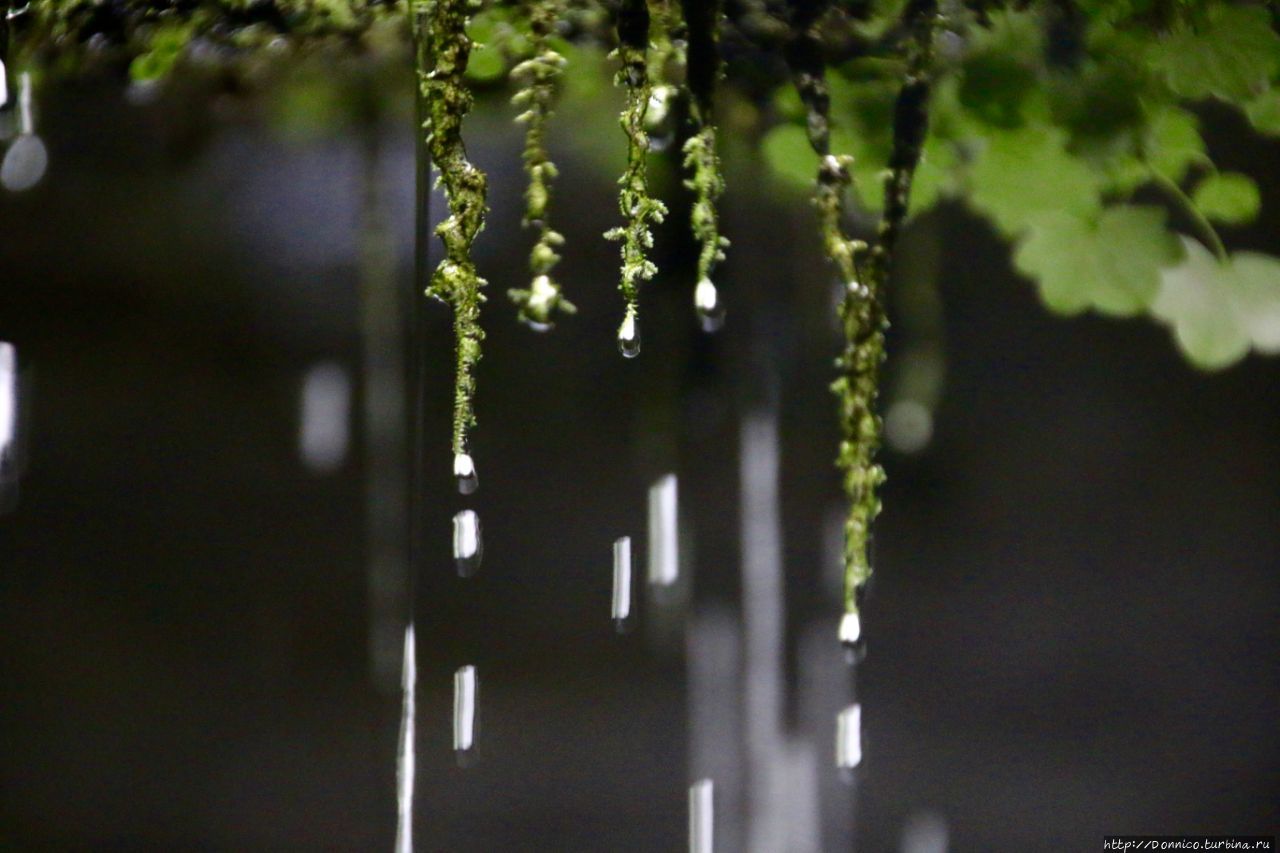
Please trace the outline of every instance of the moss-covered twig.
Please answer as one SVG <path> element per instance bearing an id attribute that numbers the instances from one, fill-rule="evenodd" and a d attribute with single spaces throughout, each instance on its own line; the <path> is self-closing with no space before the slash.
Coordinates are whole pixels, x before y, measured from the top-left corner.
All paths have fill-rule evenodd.
<path id="1" fill-rule="evenodd" d="M 884 340 L 888 324 L 885 308 L 886 291 L 893 252 L 908 211 L 911 184 L 927 131 L 928 74 L 932 56 L 932 43 L 937 14 L 936 0 L 912 0 L 904 14 L 909 35 L 906 77 L 895 103 L 893 144 L 886 179 L 884 209 L 873 247 L 829 239 L 828 253 L 835 257 L 848 283 L 839 312 L 846 342 L 837 363 L 841 375 L 831 386 L 838 399 L 842 438 L 838 460 L 850 506 L 845 533 L 845 612 L 857 613 L 857 591 L 872 573 L 868 553 L 870 527 L 881 507 L 876 491 L 885 475 L 874 459 L 880 444 L 881 422 L 876 410 L 880 365 L 884 358 Z M 848 182 L 846 164 L 829 162 L 827 173 L 842 172 L 826 180 L 832 186 Z M 827 224 L 838 212 L 838 206 L 823 217 Z M 824 232 L 833 233 L 835 225 L 824 224 Z M 848 276 L 848 266 L 853 265 L 855 276 Z"/>
<path id="2" fill-rule="evenodd" d="M 520 87 L 511 102 L 524 110 L 516 120 L 526 124 L 523 164 L 529 181 L 525 194 L 524 226 L 537 229 L 538 238 L 530 254 L 530 267 L 533 278 L 529 289 L 510 289 L 509 296 L 518 307 L 520 319 L 536 329 L 549 328 L 556 310 L 570 315 L 577 310 L 562 294 L 560 285 L 551 276 L 552 269 L 561 258 L 557 250 L 563 243 L 563 236 L 551 228 L 549 220 L 551 185 L 558 173 L 546 150 L 545 139 L 546 127 L 557 95 L 558 85 L 566 59 L 551 46 L 550 37 L 563 11 L 561 0 L 530 0 L 529 11 L 533 56 L 514 67 L 510 76 Z"/>
<path id="3" fill-rule="evenodd" d="M 620 180 L 619 206 L 626 223 L 605 233 L 607 239 L 620 241 L 622 262 L 620 288 L 625 302 L 624 317 L 619 329 L 619 346 L 625 356 L 633 356 L 639 353 L 639 287 L 656 274 L 657 268 L 647 256 L 654 243 L 649 225 L 662 222 L 667 211 L 663 203 L 649 195 L 647 171 L 648 135 L 645 128 L 645 117 L 652 92 L 647 67 L 647 54 L 650 18 L 646 0 L 624 0 L 617 17 L 618 53 L 622 64 L 617 77 L 617 83 L 625 88 L 626 98 L 620 122 L 628 140 L 627 166 Z"/>
<path id="4" fill-rule="evenodd" d="M 717 325 L 724 309 L 717 290 L 710 276 L 716 263 L 723 260 L 728 241 L 720 234 L 717 202 L 724 190 L 724 182 L 716 147 L 716 129 L 713 118 L 713 93 L 721 72 L 717 33 L 720 15 L 720 3 L 716 0 L 684 0 L 685 19 L 688 33 L 687 66 L 687 85 L 692 97 L 692 117 L 697 129 L 684 145 L 684 166 L 688 174 L 684 185 L 695 193 L 691 216 L 691 228 L 699 244 L 695 306 L 706 324 Z"/>
<path id="5" fill-rule="evenodd" d="M 476 423 L 473 405 L 475 390 L 474 368 L 480 357 L 483 334 L 479 322 L 484 280 L 479 277 L 471 257 L 472 242 L 483 227 L 486 213 L 486 178 L 482 171 L 468 161 L 461 133 L 464 118 L 472 105 L 472 95 L 464 77 L 472 43 L 466 33 L 468 0 L 413 0 L 411 9 L 416 49 L 418 84 L 427 111 L 422 129 L 451 213 L 435 230 L 445 245 L 445 257 L 434 272 L 426 293 L 449 303 L 453 307 L 456 342 L 456 369 L 452 445 L 456 457 L 467 453 L 468 430 Z"/>

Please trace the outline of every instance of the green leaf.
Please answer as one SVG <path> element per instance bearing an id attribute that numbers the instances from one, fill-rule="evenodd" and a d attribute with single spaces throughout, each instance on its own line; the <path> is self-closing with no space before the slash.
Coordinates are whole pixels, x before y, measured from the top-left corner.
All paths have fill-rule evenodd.
<path id="1" fill-rule="evenodd" d="M 1155 45 L 1151 57 L 1153 66 L 1162 73 L 1174 93 L 1187 98 L 1217 97 L 1242 104 L 1267 89 L 1270 80 L 1280 67 L 1280 37 L 1271 29 L 1268 11 L 1262 6 L 1211 5 L 1208 26 L 1198 28 L 1185 24 Z"/>
<path id="2" fill-rule="evenodd" d="M 760 144 L 762 155 L 771 172 L 784 182 L 797 187 L 810 187 L 816 178 L 818 161 L 809 143 L 806 132 L 802 127 L 794 124 L 781 124 L 769 130 Z"/>
<path id="3" fill-rule="evenodd" d="M 1180 182 L 1191 165 L 1208 163 L 1205 144 L 1200 134 L 1197 117 L 1185 110 L 1170 106 L 1157 111 L 1152 115 L 1143 143 L 1143 154 L 1150 166 L 1175 182 Z"/>
<path id="4" fill-rule="evenodd" d="M 1245 106 L 1245 111 L 1254 128 L 1261 133 L 1280 137 L 1280 90 L 1271 89 Z"/>
<path id="5" fill-rule="evenodd" d="M 1253 252 L 1238 252 L 1231 256 L 1236 279 L 1236 304 L 1241 317 L 1257 351 L 1268 354 L 1280 354 L 1280 258 Z"/>
<path id="6" fill-rule="evenodd" d="M 1051 214 L 1065 213 L 1082 219 L 1090 219 L 1100 208 L 1100 175 L 1086 163 L 1066 152 L 1063 132 L 1051 127 L 1030 126 L 1011 131 L 993 132 L 969 173 L 971 204 L 987 216 L 1007 235 L 1019 234 L 1041 217 Z"/>
<path id="7" fill-rule="evenodd" d="M 1253 221 L 1259 212 L 1260 196 L 1258 188 L 1254 181 L 1245 174 L 1227 172 L 1208 175 L 1198 184 L 1193 194 L 1194 203 L 1206 217 L 1225 224 L 1238 225 Z"/>
<path id="8" fill-rule="evenodd" d="M 1175 236 L 1164 227 L 1165 212 L 1161 208 L 1120 205 L 1107 208 L 1095 223 L 1067 214 L 1052 214 L 1039 219 L 1013 255 L 1017 270 L 1037 280 L 1042 297 L 1049 308 L 1062 314 L 1076 314 L 1091 308 L 1110 316 L 1130 316 L 1146 310 L 1159 289 L 1161 268 L 1177 260 L 1181 251 Z"/>
<path id="9" fill-rule="evenodd" d="M 1172 327 L 1178 345 L 1193 364 L 1205 370 L 1222 369 L 1242 359 L 1250 349 L 1251 337 L 1240 321 L 1239 308 L 1233 293 L 1236 283 L 1235 269 L 1229 264 L 1221 263 L 1198 242 L 1184 237 L 1185 258 L 1182 263 L 1162 270 L 1160 290 L 1152 305 L 1152 315 Z"/>

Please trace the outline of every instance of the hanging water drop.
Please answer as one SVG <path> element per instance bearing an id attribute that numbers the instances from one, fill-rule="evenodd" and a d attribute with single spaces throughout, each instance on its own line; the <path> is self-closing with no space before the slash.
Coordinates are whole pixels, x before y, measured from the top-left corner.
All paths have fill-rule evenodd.
<path id="1" fill-rule="evenodd" d="M 453 465 L 453 473 L 456 480 L 459 492 L 464 495 L 470 495 L 478 489 L 478 476 L 473 458 L 468 453 L 457 453 L 454 458 Z"/>
<path id="2" fill-rule="evenodd" d="M 646 110 L 644 124 L 648 139 L 648 147 L 651 152 L 658 153 L 667 149 L 674 139 L 674 112 L 672 108 L 676 99 L 676 90 L 674 86 L 666 85 L 655 85 L 651 91 Z"/>
<path id="3" fill-rule="evenodd" d="M 641 347 L 641 339 L 639 323 L 638 319 L 634 312 L 629 310 L 626 314 L 618 331 L 618 344 L 620 353 L 626 358 L 634 358 L 639 355 Z"/>
<path id="4" fill-rule="evenodd" d="M 478 684 L 474 665 L 466 665 L 457 670 L 454 677 L 453 740 L 453 746 L 460 764 L 466 763 L 475 744 L 477 698 Z"/>
<path id="5" fill-rule="evenodd" d="M 845 652 L 847 662 L 851 664 L 859 663 L 865 656 L 866 645 L 862 633 L 859 614 L 855 612 L 848 612 L 842 617 L 839 627 L 839 640 Z"/>
<path id="6" fill-rule="evenodd" d="M 35 131 L 33 112 L 31 75 L 24 71 L 19 77 L 18 112 L 19 133 L 0 162 L 0 185 L 11 192 L 19 192 L 32 188 L 43 176 L 48 166 L 48 155 L 45 145 Z"/>
<path id="7" fill-rule="evenodd" d="M 453 519 L 453 554 L 459 576 L 465 578 L 471 577 L 480 566 L 483 550 L 479 517 L 473 510 L 465 509 L 458 512 Z"/>
<path id="8" fill-rule="evenodd" d="M 859 766 L 862 760 L 861 706 L 855 703 L 841 710 L 837 718 L 836 747 L 836 760 L 837 768 L 849 774 Z"/>
<path id="9" fill-rule="evenodd" d="M 714 283 L 707 277 L 700 279 L 695 288 L 694 299 L 695 307 L 702 329 L 706 332 L 711 333 L 717 331 L 723 326 L 725 315 L 725 308 Z"/>
<path id="10" fill-rule="evenodd" d="M 631 580 L 632 574 L 631 541 L 629 536 L 623 536 L 615 541 L 613 547 L 613 583 L 612 616 L 615 626 L 619 632 L 625 630 L 631 607 Z"/>

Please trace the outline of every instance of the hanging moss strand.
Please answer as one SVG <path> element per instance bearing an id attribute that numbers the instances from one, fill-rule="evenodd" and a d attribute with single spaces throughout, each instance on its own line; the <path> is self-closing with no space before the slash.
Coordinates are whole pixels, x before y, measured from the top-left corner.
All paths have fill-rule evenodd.
<path id="1" fill-rule="evenodd" d="M 519 310 L 519 319 L 537 329 L 551 327 L 555 312 L 573 314 L 577 310 L 562 294 L 560 285 L 552 276 L 552 269 L 560 260 L 559 248 L 564 244 L 564 237 L 551 227 L 549 217 L 553 182 L 559 174 L 546 149 L 545 138 L 566 60 L 551 44 L 550 38 L 564 10 L 560 0 L 530 0 L 529 14 L 533 56 L 517 65 L 509 75 L 519 88 L 511 103 L 523 110 L 516 120 L 526 125 L 523 162 L 528 181 L 525 196 L 524 226 L 537 230 L 538 238 L 530 254 L 531 285 L 526 289 L 512 289 L 507 293 Z"/>
<path id="2" fill-rule="evenodd" d="M 451 213 L 435 230 L 445 246 L 445 257 L 435 271 L 425 292 L 448 303 L 453 307 L 456 342 L 456 370 L 452 444 L 454 454 L 466 453 L 469 429 L 474 426 L 475 367 L 481 355 L 483 335 L 479 322 L 484 280 L 478 276 L 470 255 L 473 242 L 483 227 L 487 212 L 485 174 L 468 161 L 462 137 L 463 119 L 472 106 L 472 95 L 464 77 L 472 44 L 467 35 L 468 5 L 466 0 L 413 0 L 412 6 L 418 82 L 427 113 L 421 129 Z"/>
<path id="3" fill-rule="evenodd" d="M 697 131 L 684 144 L 684 167 L 688 176 L 684 183 L 695 195 L 691 216 L 691 229 L 700 246 L 697 272 L 698 282 L 709 281 L 714 265 L 723 259 L 728 240 L 720 235 L 717 202 L 724 190 L 724 182 L 717 150 L 716 128 L 713 119 L 713 94 L 721 72 L 721 64 L 717 35 L 721 7 L 717 0 L 684 0 L 683 4 L 688 37 L 687 60 L 687 86 L 692 97 L 692 117 Z"/>
<path id="4" fill-rule="evenodd" d="M 649 145 L 645 124 L 646 113 L 652 92 L 647 70 L 647 52 L 651 17 L 645 0 L 624 0 L 617 15 L 618 55 L 622 63 L 616 80 L 625 90 L 625 103 L 620 122 L 628 141 L 627 166 L 620 180 L 619 205 L 625 224 L 606 233 L 608 239 L 621 242 L 622 269 L 619 288 L 625 301 L 625 315 L 620 331 L 620 340 L 638 340 L 639 292 L 641 284 L 654 276 L 658 269 L 646 255 L 654 244 L 650 225 L 662 222 L 666 212 L 665 204 L 649 195 L 646 159 Z"/>
<path id="5" fill-rule="evenodd" d="M 909 208 L 910 187 L 928 128 L 928 72 L 932 57 L 932 39 L 937 16 L 936 0 L 914 0 L 905 14 L 908 32 L 908 70 L 894 108 L 894 135 L 885 188 L 885 206 L 873 246 L 853 245 L 851 259 L 860 276 L 846 277 L 848 283 L 839 313 L 846 342 L 837 363 L 841 375 L 831 386 L 838 399 L 842 438 L 838 461 L 851 507 L 845 530 L 845 608 L 847 613 L 857 613 L 857 592 L 871 574 L 868 552 L 871 525 L 881 508 L 876 490 L 884 480 L 884 471 L 874 460 L 880 444 L 881 424 L 875 408 L 888 321 L 884 308 L 892 255 Z M 847 177 L 837 177 L 831 180 L 847 182 Z"/>

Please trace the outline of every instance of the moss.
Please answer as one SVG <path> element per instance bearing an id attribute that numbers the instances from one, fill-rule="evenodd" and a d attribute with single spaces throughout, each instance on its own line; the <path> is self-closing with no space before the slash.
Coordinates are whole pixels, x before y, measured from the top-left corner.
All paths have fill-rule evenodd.
<path id="1" fill-rule="evenodd" d="M 837 460 L 850 506 L 845 528 L 845 609 L 851 613 L 857 612 L 857 592 L 872 573 L 868 552 L 872 524 L 881 509 L 877 489 L 886 477 L 875 459 L 881 440 L 881 424 L 876 405 L 888 321 L 884 305 L 893 252 L 908 209 L 911 183 L 927 130 L 928 77 L 937 12 L 934 0 L 914 0 L 905 12 L 907 34 L 907 75 L 895 103 L 893 144 L 886 178 L 884 211 L 872 246 L 846 239 L 840 229 L 840 198 L 847 183 L 851 159 L 828 155 L 820 168 L 817 198 L 826 251 L 839 268 L 846 286 L 839 314 L 846 342 L 836 364 L 840 374 L 831 387 L 837 397 L 842 439 Z"/>
<path id="2" fill-rule="evenodd" d="M 461 128 L 474 99 L 464 77 L 472 44 L 466 32 L 469 7 L 466 0 L 413 0 L 412 9 L 419 91 L 426 111 L 422 129 L 431 159 L 438 171 L 451 214 L 435 229 L 445 246 L 445 257 L 435 271 L 425 292 L 452 305 L 456 343 L 456 368 L 452 444 L 454 454 L 467 453 L 468 432 L 474 424 L 475 367 L 480 358 L 483 333 L 479 321 L 485 281 L 479 277 L 470 255 L 473 242 L 485 224 L 487 182 L 484 173 L 467 159 Z"/>
<path id="3" fill-rule="evenodd" d="M 617 83 L 625 89 L 625 103 L 620 122 L 628 142 L 626 169 L 620 179 L 619 207 L 626 224 L 606 232 L 605 238 L 621 242 L 622 267 L 619 287 L 625 302 L 624 320 L 619 332 L 626 338 L 633 337 L 639 325 L 639 292 L 641 284 L 654 276 L 658 269 L 647 256 L 654 243 L 650 226 L 662 222 L 667 212 L 666 205 L 650 195 L 647 174 L 648 134 L 645 127 L 646 114 L 652 93 L 647 57 L 650 23 L 650 15 L 645 0 L 624 0 L 617 21 L 621 67 L 617 75 Z"/>
<path id="4" fill-rule="evenodd" d="M 558 0 L 533 0 L 530 10 L 533 56 L 517 65 L 511 72 L 511 78 L 521 86 L 511 102 L 524 110 L 516 120 L 526 124 L 523 164 L 529 181 L 525 194 L 524 225 L 538 230 L 538 238 L 530 254 L 531 286 L 526 289 L 511 289 L 508 295 L 518 307 L 520 319 L 536 328 L 550 327 L 555 312 L 571 314 L 577 310 L 562 294 L 560 285 L 551 276 L 552 270 L 561 258 L 557 250 L 563 243 L 562 235 L 551 228 L 549 215 L 553 182 L 558 173 L 546 150 L 545 134 L 566 59 L 552 47 L 550 38 L 564 9 Z"/>
<path id="5" fill-rule="evenodd" d="M 685 0 L 685 12 L 688 35 L 687 86 L 692 96 L 692 118 L 697 130 L 684 144 L 684 166 L 688 175 L 684 185 L 695 194 L 690 218 L 692 231 L 699 244 L 697 281 L 709 281 L 714 265 L 723 259 L 728 240 L 720 234 L 717 203 L 724 190 L 724 181 L 717 150 L 717 133 L 713 117 L 713 92 L 722 71 L 717 42 L 720 7 L 716 0 Z"/>

